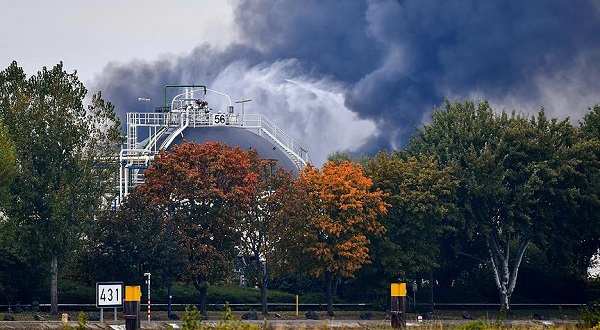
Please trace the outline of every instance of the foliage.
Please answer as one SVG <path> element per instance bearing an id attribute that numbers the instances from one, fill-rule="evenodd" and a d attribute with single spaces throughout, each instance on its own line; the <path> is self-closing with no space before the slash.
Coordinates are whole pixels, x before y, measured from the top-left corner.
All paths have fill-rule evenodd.
<path id="1" fill-rule="evenodd" d="M 326 294 L 322 292 L 308 292 L 299 296 L 299 300 L 303 303 L 311 304 L 322 304 L 324 300 L 326 302 L 328 298 Z"/>
<path id="2" fill-rule="evenodd" d="M 11 197 L 9 191 L 17 175 L 17 162 L 16 151 L 14 145 L 10 139 L 8 130 L 2 123 L 0 119 L 0 211 L 4 210 L 6 203 L 10 203 Z"/>
<path id="3" fill-rule="evenodd" d="M 42 281 L 47 278 L 41 277 L 38 274 L 43 271 L 42 267 L 27 256 L 19 252 L 17 247 L 12 244 L 11 237 L 15 234 L 5 226 L 2 226 L 4 238 L 0 240 L 0 304 L 14 303 L 15 301 L 24 300 L 23 297 L 31 297 L 38 296 L 40 288 L 43 287 Z"/>
<path id="4" fill-rule="evenodd" d="M 481 320 L 475 320 L 459 325 L 456 329 L 463 330 L 483 330 L 487 329 L 487 325 Z"/>
<path id="5" fill-rule="evenodd" d="M 80 244 L 84 226 L 92 220 L 94 212 L 106 205 L 104 195 L 113 185 L 111 179 L 117 168 L 105 162 L 114 154 L 121 139 L 119 132 L 119 121 L 114 112 L 114 106 L 104 101 L 99 93 L 93 96 L 87 109 L 83 104 L 87 91 L 75 73 L 66 73 L 61 62 L 49 70 L 45 67 L 35 75 L 27 79 L 22 69 L 14 61 L 8 68 L 0 73 L 0 114 L 14 144 L 19 165 L 18 178 L 12 186 L 11 193 L 17 197 L 6 212 L 10 220 L 18 224 L 17 239 L 28 244 L 21 244 L 25 252 L 50 265 L 51 283 L 51 301 L 53 314 L 57 312 L 58 261 L 64 261 Z"/>
<path id="6" fill-rule="evenodd" d="M 280 275 L 289 271 L 289 259 L 283 251 L 287 251 L 286 246 L 293 242 L 296 226 L 290 224 L 282 215 L 284 204 L 291 198 L 288 187 L 293 183 L 292 171 L 288 171 L 281 167 L 277 168 L 277 161 L 259 158 L 256 151 L 249 151 L 251 166 L 251 171 L 258 176 L 253 187 L 248 211 L 238 229 L 242 234 L 242 238 L 238 246 L 239 251 L 244 263 L 244 276 L 249 282 L 254 284 L 260 289 L 262 310 L 262 314 L 268 314 L 267 301 L 267 283 L 270 277 Z"/>
<path id="7" fill-rule="evenodd" d="M 440 167 L 434 157 L 423 156 L 404 159 L 397 153 L 389 154 L 382 152 L 367 162 L 365 169 L 366 175 L 372 179 L 374 187 L 387 193 L 383 200 L 389 205 L 388 212 L 379 219 L 386 229 L 382 236 L 373 238 L 371 246 L 374 270 L 381 272 L 374 276 L 387 284 L 399 278 L 416 278 L 417 274 L 427 272 L 436 267 L 439 256 L 441 240 L 445 233 L 456 231 L 455 223 L 456 211 L 455 203 L 458 181 L 454 178 L 450 167 Z"/>
<path id="8" fill-rule="evenodd" d="M 87 329 L 87 315 L 85 312 L 81 311 L 78 314 L 78 325 L 77 330 L 83 330 Z"/>
<path id="9" fill-rule="evenodd" d="M 134 191 L 130 194 L 116 211 L 110 210 L 99 212 L 94 222 L 90 225 L 89 236 L 83 249 L 69 274 L 73 278 L 77 279 L 89 285 L 99 281 L 121 281 L 132 284 L 140 282 L 145 272 L 152 272 L 152 283 L 156 288 L 166 285 L 173 276 L 181 272 L 183 262 L 179 253 L 178 242 L 173 232 L 172 223 L 166 222 L 164 212 L 148 201 L 145 197 Z"/>
<path id="10" fill-rule="evenodd" d="M 300 176 L 300 181 L 304 183 L 307 190 L 306 197 L 308 216 L 304 234 L 305 246 L 304 251 L 313 257 L 309 268 L 315 276 L 325 276 L 328 300 L 328 315 L 333 316 L 332 304 L 335 290 L 334 286 L 341 276 L 349 277 L 364 264 L 369 262 L 368 233 L 377 234 L 383 232 L 384 228 L 376 219 L 386 213 L 386 204 L 383 200 L 384 193 L 379 190 L 371 191 L 372 181 L 364 175 L 361 165 L 346 161 L 338 164 L 330 161 L 319 170 L 309 164 Z"/>
<path id="11" fill-rule="evenodd" d="M 593 139 L 600 139 L 600 104 L 597 104 L 586 113 L 583 120 L 580 124 L 581 130 L 585 137 Z"/>
<path id="12" fill-rule="evenodd" d="M 175 147 L 168 153 L 163 150 L 145 172 L 145 184 L 138 188 L 141 194 L 165 213 L 167 224 L 173 229 L 185 263 L 184 279 L 193 284 L 199 292 L 202 299 L 201 312 L 206 313 L 205 297 L 208 286 L 212 283 L 224 282 L 230 275 L 233 268 L 233 261 L 236 255 L 235 248 L 239 241 L 240 233 L 236 229 L 247 213 L 250 197 L 257 175 L 251 172 L 248 154 L 238 147 L 231 148 L 219 142 L 215 143 L 208 142 L 203 145 L 187 142 Z"/>
<path id="13" fill-rule="evenodd" d="M 312 244 L 306 246 L 306 251 L 315 255 L 318 266 L 312 269 L 318 277 L 326 272 L 335 273 L 339 271 L 342 276 L 352 277 L 353 272 L 368 261 L 368 253 L 366 233 L 370 232 L 381 233 L 384 229 L 376 220 L 378 216 L 386 213 L 386 204 L 382 201 L 383 192 L 379 191 L 371 192 L 372 181 L 364 176 L 361 165 L 345 162 L 339 164 L 329 162 L 324 165 L 321 171 L 309 165 L 301 175 L 301 179 L 307 181 L 309 192 L 309 207 L 311 212 L 306 233 Z"/>
<path id="14" fill-rule="evenodd" d="M 328 155 L 327 160 L 327 161 L 331 161 L 338 164 L 347 161 L 353 161 L 352 156 L 347 153 L 343 151 L 339 150 L 336 150 Z"/>
<path id="15" fill-rule="evenodd" d="M 585 328 L 596 328 L 600 323 L 600 310 L 595 308 L 595 305 L 598 305 L 598 301 L 594 303 L 590 303 L 588 306 L 579 308 L 579 315 L 578 326 Z"/>
<path id="16" fill-rule="evenodd" d="M 68 279 L 62 279 L 59 284 L 59 299 L 64 303 L 90 303 L 95 301 L 96 294 L 95 287 L 82 285 L 76 282 L 74 282 Z"/>
<path id="17" fill-rule="evenodd" d="M 68 330 L 84 330 L 88 328 L 87 325 L 87 315 L 85 312 L 81 311 L 78 314 L 78 322 L 76 327 L 71 326 L 69 323 L 65 323 L 63 329 Z"/>
<path id="18" fill-rule="evenodd" d="M 213 287 L 214 290 L 209 290 L 209 296 L 208 298 L 210 302 L 222 304 L 224 301 L 228 301 L 232 303 L 260 303 L 261 301 L 260 292 L 252 288 L 245 288 L 233 285 Z M 268 300 L 273 303 L 289 303 L 294 301 L 294 295 L 275 290 L 269 290 L 267 294 Z"/>
<path id="19" fill-rule="evenodd" d="M 295 272 L 274 279 L 271 283 L 271 287 L 283 291 L 295 294 L 303 294 L 309 292 L 315 292 L 322 291 L 322 284 L 318 280 L 313 277 L 308 275 L 301 272 Z"/>
<path id="20" fill-rule="evenodd" d="M 196 306 L 189 306 L 189 305 L 185 307 L 186 312 L 182 317 L 182 329 L 185 330 L 193 330 L 200 329 L 200 323 L 202 319 L 200 315 Z"/>
<path id="21" fill-rule="evenodd" d="M 242 322 L 238 319 L 236 320 L 232 313 L 228 303 L 225 303 L 225 310 L 222 315 L 221 318 L 217 324 L 211 324 L 203 323 L 201 316 L 196 306 L 186 306 L 186 312 L 182 319 L 182 330 L 189 330 L 211 329 L 222 330 L 255 330 L 261 328 L 257 325 Z"/>
<path id="22" fill-rule="evenodd" d="M 460 183 L 458 191 L 458 203 L 465 226 L 451 245 L 457 253 L 474 257 L 490 266 L 503 304 L 508 310 L 510 297 L 515 287 L 520 264 L 526 249 L 532 241 L 540 246 L 562 246 L 561 241 L 568 247 L 563 251 L 568 253 L 577 249 L 585 254 L 588 261 L 592 251 L 597 251 L 598 245 L 595 239 L 587 240 L 589 250 L 585 251 L 568 245 L 578 242 L 574 230 L 583 233 L 584 228 L 596 233 L 595 229 L 588 227 L 595 225 L 600 218 L 597 214 L 597 189 L 590 187 L 598 181 L 596 156 L 589 143 L 580 143 L 576 129 L 566 121 L 549 120 L 542 109 L 536 116 L 529 118 L 520 115 L 494 112 L 485 100 L 476 106 L 472 101 L 451 103 L 447 101 L 444 109 L 436 109 L 433 114 L 433 123 L 418 131 L 418 137 L 412 140 L 407 152 L 413 155 L 424 154 L 436 156 L 442 166 L 451 166 Z M 559 248 L 548 250 L 554 260 L 561 257 Z M 570 255 L 562 255 L 564 259 L 572 264 L 577 261 Z"/>

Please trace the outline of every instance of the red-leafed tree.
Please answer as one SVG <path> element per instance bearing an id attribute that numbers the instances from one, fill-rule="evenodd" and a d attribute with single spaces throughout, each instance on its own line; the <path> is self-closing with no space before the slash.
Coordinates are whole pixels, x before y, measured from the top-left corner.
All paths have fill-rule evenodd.
<path id="1" fill-rule="evenodd" d="M 248 154 L 239 148 L 232 148 L 219 142 L 208 142 L 203 145 L 187 142 L 173 147 L 171 152 L 161 152 L 145 173 L 145 184 L 138 190 L 164 209 L 170 221 L 174 223 L 174 229 L 186 261 L 186 269 L 183 277 L 199 291 L 201 300 L 201 313 L 206 314 L 206 295 L 208 287 L 211 283 L 225 282 L 230 278 L 235 257 L 235 246 L 239 243 L 240 234 L 237 228 L 247 213 L 250 196 L 258 175 L 250 171 L 250 164 Z"/>
<path id="2" fill-rule="evenodd" d="M 268 314 L 267 297 L 268 280 L 296 270 L 293 266 L 297 261 L 300 254 L 298 250 L 298 229 L 304 222 L 304 218 L 289 216 L 286 211 L 292 209 L 289 213 L 299 214 L 298 210 L 292 206 L 297 205 L 297 198 L 302 196 L 295 193 L 294 186 L 295 181 L 291 172 L 278 165 L 276 160 L 259 158 L 256 152 L 250 151 L 249 155 L 252 163 L 252 171 L 258 175 L 248 212 L 240 228 L 242 239 L 239 247 L 245 261 L 245 275 L 247 280 L 260 289 L 261 295 L 262 314 Z"/>

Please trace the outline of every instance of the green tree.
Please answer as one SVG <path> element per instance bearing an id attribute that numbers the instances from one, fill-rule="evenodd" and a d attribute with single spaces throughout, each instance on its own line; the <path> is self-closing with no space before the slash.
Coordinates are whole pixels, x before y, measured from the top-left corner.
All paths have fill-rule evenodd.
<path id="1" fill-rule="evenodd" d="M 581 279 L 587 277 L 587 271 L 592 265 L 592 258 L 597 252 L 600 245 L 600 106 L 596 105 L 588 111 L 580 124 L 578 132 L 570 134 L 569 138 L 573 141 L 568 148 L 559 146 L 547 146 L 556 149 L 559 164 L 556 176 L 560 179 L 558 189 L 552 191 L 553 196 L 556 201 L 553 205 L 560 205 L 559 209 L 554 211 L 561 219 L 552 224 L 553 232 L 546 245 L 542 246 L 547 253 L 553 268 L 569 275 L 573 275 Z"/>
<path id="2" fill-rule="evenodd" d="M 173 276 L 181 273 L 182 264 L 179 246 L 172 227 L 172 223 L 167 221 L 166 213 L 151 203 L 134 190 L 126 198 L 117 210 L 106 210 L 98 213 L 88 232 L 88 238 L 70 272 L 73 277 L 82 282 L 91 285 L 99 281 L 121 281 L 132 284 L 140 282 L 145 272 L 151 272 L 153 287 L 158 288 L 169 283 Z"/>
<path id="3" fill-rule="evenodd" d="M 107 205 L 106 194 L 114 185 L 111 179 L 117 167 L 109 162 L 121 140 L 119 133 L 119 121 L 114 112 L 114 106 L 104 101 L 99 93 L 93 96 L 87 109 L 82 103 L 88 91 L 78 79 L 76 73 L 66 73 L 61 62 L 49 70 L 45 67 L 35 75 L 27 79 L 21 68 L 14 61 L 8 68 L 0 73 L 0 113 L 9 129 L 10 136 L 16 147 L 19 173 L 11 191 L 17 197 L 7 212 L 10 221 L 18 223 L 17 236 L 23 249 L 27 249 L 42 260 L 49 261 L 51 280 L 51 313 L 57 313 L 58 263 L 77 250 L 82 240 L 83 226 L 93 220 L 94 212 Z"/>
<path id="4" fill-rule="evenodd" d="M 304 232 L 304 251 L 313 258 L 311 262 L 304 266 L 318 277 L 324 276 L 327 290 L 327 312 L 329 316 L 334 316 L 333 307 L 333 298 L 338 280 L 342 277 L 352 277 L 355 271 L 361 268 L 363 264 L 369 262 L 368 234 L 384 232 L 383 226 L 377 221 L 378 217 L 386 213 L 386 204 L 383 200 L 384 193 L 379 190 L 372 191 L 372 181 L 364 175 L 362 165 L 345 161 L 338 163 L 330 161 L 319 170 L 309 164 L 300 175 L 300 179 L 307 189 L 306 200 L 307 217 Z"/>
<path id="5" fill-rule="evenodd" d="M 343 151 L 339 150 L 336 150 L 328 155 L 327 160 L 328 161 L 332 161 L 335 163 L 340 163 L 346 161 L 353 161 L 352 157 L 347 153 Z"/>
<path id="6" fill-rule="evenodd" d="M 419 274 L 428 272 L 438 266 L 437 261 L 439 257 L 441 240 L 447 231 L 456 231 L 455 219 L 456 215 L 456 192 L 459 182 L 454 178 L 450 167 L 440 167 L 434 157 L 428 156 L 403 158 L 397 152 L 390 155 L 383 151 L 375 157 L 369 160 L 365 168 L 366 175 L 373 180 L 373 186 L 385 192 L 384 201 L 389 205 L 388 212 L 378 219 L 387 230 L 382 236 L 373 238 L 371 244 L 373 264 L 366 266 L 382 273 L 387 285 L 391 280 L 414 278 Z"/>
<path id="7" fill-rule="evenodd" d="M 510 298 L 515 288 L 520 265 L 527 248 L 532 242 L 542 247 L 554 236 L 555 226 L 566 220 L 564 216 L 578 214 L 577 196 L 573 194 L 574 179 L 578 178 L 576 164 L 580 164 L 578 158 L 576 129 L 566 121 L 548 120 L 542 108 L 536 117 L 528 118 L 520 115 L 494 112 L 486 100 L 476 106 L 472 101 L 451 103 L 447 101 L 444 109 L 436 109 L 433 114 L 433 122 L 423 127 L 407 149 L 410 154 L 434 154 L 443 166 L 451 166 L 460 182 L 458 197 L 458 204 L 466 226 L 462 238 L 483 243 L 478 250 L 469 251 L 460 248 L 469 245 L 458 242 L 454 245 L 462 255 L 469 255 L 486 261 L 492 271 L 502 307 L 510 312 Z M 487 251 L 487 256 L 483 256 L 477 251 Z M 569 216 L 568 221 L 574 221 L 575 217 Z"/>
<path id="8" fill-rule="evenodd" d="M 580 127 L 582 132 L 587 139 L 600 139 L 600 105 L 595 105 L 594 107 L 589 109 L 589 110 L 584 117 L 582 122 L 580 123 Z"/>
<path id="9" fill-rule="evenodd" d="M 174 146 L 171 152 L 161 151 L 152 164 L 145 172 L 145 183 L 137 189 L 154 204 L 161 208 L 170 217 L 165 221 L 172 222 L 184 259 L 185 267 L 184 278 L 195 286 L 200 295 L 202 313 L 206 314 L 206 295 L 209 284 L 223 282 L 230 278 L 236 253 L 235 248 L 240 239 L 239 224 L 248 213 L 250 197 L 257 178 L 257 174 L 250 171 L 250 161 L 247 153 L 238 148 L 231 148 L 221 143 L 208 142 L 203 145 L 186 142 L 178 146 Z"/>
<path id="10" fill-rule="evenodd" d="M 10 188 L 14 181 L 18 173 L 17 173 L 16 150 L 11 140 L 10 140 L 8 131 L 0 120 L 0 223 L 2 222 L 1 218 L 5 217 L 4 212 L 7 201 L 10 204 Z"/>
<path id="11" fill-rule="evenodd" d="M 8 130 L 0 120 L 0 255 L 3 256 L 0 268 L 0 300 L 11 301 L 15 297 L 19 287 L 23 287 L 27 285 L 22 274 L 28 273 L 27 263 L 24 255 L 20 255 L 15 247 L 12 233 L 15 230 L 7 220 L 6 207 L 10 204 L 12 197 L 10 193 L 10 189 L 17 175 L 16 151 L 12 142 L 9 137 Z"/>

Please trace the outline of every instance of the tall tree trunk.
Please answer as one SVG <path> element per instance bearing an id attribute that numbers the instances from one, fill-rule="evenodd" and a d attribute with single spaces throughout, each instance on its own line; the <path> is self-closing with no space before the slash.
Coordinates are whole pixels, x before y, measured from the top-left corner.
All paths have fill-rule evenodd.
<path id="1" fill-rule="evenodd" d="M 506 315 L 508 315 L 512 314 L 512 312 L 510 308 L 510 296 L 506 290 L 500 292 L 500 311 L 506 313 Z"/>
<path id="2" fill-rule="evenodd" d="M 267 272 L 268 270 L 267 265 L 267 261 L 261 262 L 260 258 L 260 254 L 261 244 L 258 244 L 256 249 L 254 250 L 255 266 L 256 272 L 255 278 L 260 289 L 261 307 L 263 315 L 268 315 L 267 296 Z M 262 242 L 262 234 L 258 242 Z"/>
<path id="3" fill-rule="evenodd" d="M 199 280 L 196 276 L 193 281 L 193 284 L 196 289 L 199 293 L 200 299 L 200 313 L 204 319 L 205 317 L 206 319 L 206 302 L 207 292 L 209 285 L 209 283 L 200 279 Z"/>
<path id="4" fill-rule="evenodd" d="M 510 306 L 510 300 L 516 286 L 516 282 L 520 265 L 525 251 L 530 241 L 526 239 L 520 242 L 516 255 L 511 266 L 510 259 L 510 244 L 511 240 L 507 238 L 506 245 L 503 250 L 499 243 L 498 236 L 495 234 L 488 239 L 488 248 L 490 257 L 490 261 L 494 275 L 496 285 L 499 291 L 500 299 L 501 311 L 504 311 L 508 316 L 512 313 Z"/>
<path id="5" fill-rule="evenodd" d="M 326 277 L 326 281 L 327 301 L 327 315 L 330 317 L 336 316 L 335 315 L 333 311 L 333 285 L 334 277 L 332 273 L 328 271 L 325 272 Z"/>
<path id="6" fill-rule="evenodd" d="M 262 313 L 264 315 L 268 315 L 267 294 L 267 286 L 266 281 L 263 280 L 263 283 L 261 283 L 260 288 L 261 299 Z"/>
<path id="7" fill-rule="evenodd" d="M 333 278 L 333 289 L 332 291 L 333 295 L 331 296 L 336 296 L 337 294 L 338 285 L 340 282 L 341 269 L 340 271 L 339 268 L 334 277 Z"/>
<path id="8" fill-rule="evenodd" d="M 207 308 L 206 304 L 207 292 L 208 286 L 204 286 L 199 290 L 200 296 L 200 312 L 204 319 L 205 317 L 206 319 L 206 312 Z"/>
<path id="9" fill-rule="evenodd" d="M 51 314 L 55 315 L 58 314 L 58 259 L 57 255 L 54 251 L 52 254 L 51 267 Z"/>

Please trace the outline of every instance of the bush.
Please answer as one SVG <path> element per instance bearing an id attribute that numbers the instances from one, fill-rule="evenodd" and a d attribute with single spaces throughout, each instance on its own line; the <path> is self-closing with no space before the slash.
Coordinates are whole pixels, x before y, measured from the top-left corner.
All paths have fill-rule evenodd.
<path id="1" fill-rule="evenodd" d="M 253 288 L 247 288 L 237 285 L 224 285 L 222 286 L 209 286 L 207 294 L 207 303 L 212 304 L 223 304 L 226 302 L 233 304 L 260 304 L 260 291 Z M 199 293 L 192 285 L 174 284 L 172 288 L 173 303 L 196 304 L 200 304 Z M 291 303 L 295 302 L 295 295 L 275 290 L 267 290 L 267 299 L 269 303 L 274 303 L 278 302 L 285 303 Z M 167 303 L 167 289 L 162 289 L 154 294 L 153 299 L 158 303 Z"/>
<path id="2" fill-rule="evenodd" d="M 252 304 L 256 303 L 260 303 L 260 293 L 258 290 L 251 288 L 245 288 L 241 286 L 237 285 L 226 285 L 224 286 L 210 286 L 208 290 L 207 297 L 208 303 L 217 304 L 222 304 L 226 302 L 230 302 L 232 304 L 239 304 L 248 303 Z"/>
<path id="3" fill-rule="evenodd" d="M 270 283 L 271 288 L 281 291 L 286 292 L 293 294 L 297 294 L 301 295 L 308 292 L 317 292 L 322 291 L 321 282 L 313 278 L 300 274 L 290 274 L 288 275 L 273 279 Z"/>
<path id="4" fill-rule="evenodd" d="M 96 301 L 96 294 L 95 287 L 88 287 L 76 282 L 66 279 L 61 279 L 58 284 L 58 300 L 62 303 L 92 303 Z"/>
<path id="5" fill-rule="evenodd" d="M 267 299 L 269 303 L 294 303 L 295 301 L 295 295 L 290 293 L 280 291 L 276 290 L 269 290 L 267 294 Z"/>
<path id="6" fill-rule="evenodd" d="M 219 330 L 257 330 L 261 328 L 257 325 L 248 323 L 244 323 L 234 317 L 227 301 L 225 304 L 225 309 L 220 320 L 217 324 L 207 323 L 203 323 L 199 313 L 196 307 L 186 307 L 186 312 L 182 319 L 182 330 L 210 330 L 214 329 Z"/>
<path id="7" fill-rule="evenodd" d="M 320 292 L 309 292 L 304 294 L 299 297 L 301 303 L 322 304 L 326 304 L 327 300 L 327 298 L 325 294 Z"/>
<path id="8" fill-rule="evenodd" d="M 593 328 L 600 324 L 600 310 L 596 309 L 595 306 L 599 302 L 592 303 L 590 302 L 586 308 L 581 308 L 579 315 L 579 325 L 585 328 Z"/>
<path id="9" fill-rule="evenodd" d="M 459 330 L 484 330 L 486 329 L 486 325 L 483 321 L 479 320 L 475 321 L 471 321 L 467 323 L 463 324 L 459 326 L 458 327 Z"/>

